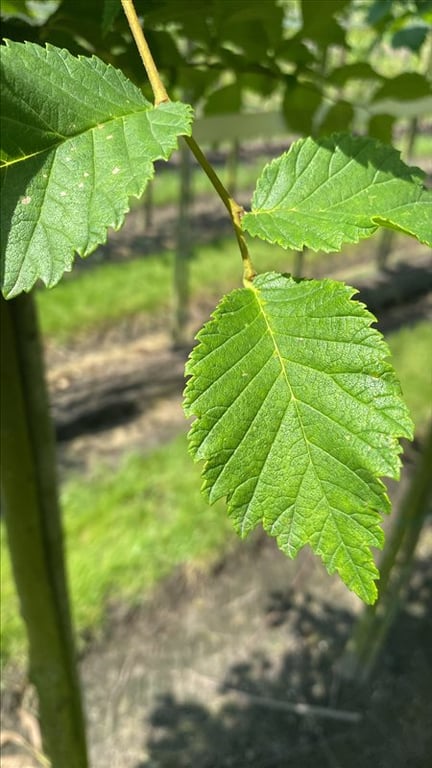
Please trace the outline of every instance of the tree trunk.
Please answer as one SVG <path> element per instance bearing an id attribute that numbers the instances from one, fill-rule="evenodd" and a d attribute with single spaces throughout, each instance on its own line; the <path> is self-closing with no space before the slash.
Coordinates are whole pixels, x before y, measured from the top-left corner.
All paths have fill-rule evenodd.
<path id="1" fill-rule="evenodd" d="M 428 509 L 432 502 L 432 423 L 431 423 L 416 470 L 401 504 L 392 534 L 384 551 L 380 567 L 379 598 L 375 605 L 367 607 L 357 622 L 342 659 L 339 671 L 342 678 L 364 682 L 368 680 L 403 601 L 404 593 L 410 577 L 416 547 Z"/>
<path id="2" fill-rule="evenodd" d="M 173 341 L 175 346 L 182 347 L 188 343 L 187 325 L 189 316 L 189 302 L 190 294 L 189 263 L 192 252 L 190 210 L 192 199 L 192 173 L 191 154 L 184 141 L 180 141 L 180 194 L 178 214 L 177 246 L 174 258 L 174 307 L 173 330 Z"/>
<path id="3" fill-rule="evenodd" d="M 87 759 L 84 722 L 76 663 L 64 561 L 62 531 L 57 489 L 54 439 L 44 378 L 43 361 L 33 297 L 24 294 L 10 301 L 1 300 L 1 338 L 2 342 L 1 401 L 2 493 L 6 526 L 13 571 L 29 642 L 29 675 L 38 692 L 43 747 L 54 768 L 87 768 Z"/>
<path id="4" fill-rule="evenodd" d="M 237 193 L 238 181 L 238 173 L 240 153 L 240 143 L 238 139 L 235 139 L 230 147 L 227 158 L 227 179 L 226 186 L 231 196 L 235 197 Z"/>
<path id="5" fill-rule="evenodd" d="M 153 223 L 153 219 L 154 205 L 153 201 L 154 181 L 152 180 L 148 182 L 144 195 L 144 231 L 146 232 L 152 227 Z"/>

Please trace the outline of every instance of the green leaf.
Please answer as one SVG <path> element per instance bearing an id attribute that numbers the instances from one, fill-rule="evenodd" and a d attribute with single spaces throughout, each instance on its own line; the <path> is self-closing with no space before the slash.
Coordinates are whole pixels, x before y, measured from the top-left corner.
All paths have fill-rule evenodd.
<path id="1" fill-rule="evenodd" d="M 118 0 L 104 0 L 102 19 L 101 25 L 102 29 L 102 34 L 105 35 L 111 30 L 116 19 L 121 11 L 121 6 L 118 2 Z"/>
<path id="2" fill-rule="evenodd" d="M 334 85 L 344 86 L 348 82 L 351 80 L 358 80 L 362 81 L 369 80 L 381 80 L 382 78 L 372 67 L 368 62 L 359 61 L 344 65 L 343 65 L 326 74 L 326 81 Z"/>
<path id="3" fill-rule="evenodd" d="M 295 64 L 298 70 L 307 69 L 307 65 L 313 64 L 317 61 L 317 57 L 313 51 L 309 49 L 307 45 L 301 40 L 299 36 L 287 40 L 283 40 L 277 48 L 275 52 L 275 57 Z"/>
<path id="4" fill-rule="evenodd" d="M 339 100 L 328 109 L 319 125 L 319 135 L 326 135 L 336 131 L 347 130 L 353 122 L 354 114 L 354 110 L 351 104 L 343 100 Z"/>
<path id="5" fill-rule="evenodd" d="M 226 496 L 228 511 L 239 534 L 244 537 L 261 522 L 268 533 L 276 537 L 281 550 L 293 558 L 306 543 L 321 557 L 330 573 L 338 571 L 345 583 L 367 603 L 375 602 L 377 571 L 369 548 L 384 545 L 379 515 L 389 510 L 389 501 L 379 475 L 399 477 L 398 436 L 412 437 L 412 425 L 391 365 L 386 361 L 389 351 L 380 334 L 369 326 L 376 319 L 358 302 L 350 300 L 355 290 L 335 281 L 297 281 L 288 276 L 271 273 L 258 276 L 250 287 L 235 291 L 224 297 L 212 318 L 200 332 L 185 372 L 191 376 L 185 391 L 185 412 L 196 417 L 189 434 L 190 451 L 196 460 L 205 460 L 203 490 L 210 503 Z"/>
<path id="6" fill-rule="evenodd" d="M 283 112 L 287 125 L 291 131 L 307 134 L 311 133 L 313 129 L 314 118 L 322 102 L 322 92 L 311 83 L 300 83 L 294 78 L 288 77 L 282 106 Z"/>
<path id="7" fill-rule="evenodd" d="M 288 151 L 265 167 L 258 181 L 252 204 L 252 211 L 243 217 L 242 226 L 250 234 L 295 250 L 300 250 L 305 246 L 313 250 L 331 251 L 338 250 L 344 242 L 354 243 L 373 234 L 379 226 L 400 230 L 424 243 L 432 245 L 432 192 L 423 188 L 424 173 L 416 168 L 410 168 L 401 161 L 398 152 L 372 139 L 341 134 L 316 140 L 311 138 L 299 140 Z"/>
<path id="8" fill-rule="evenodd" d="M 367 17 L 367 22 L 372 25 L 379 23 L 384 18 L 387 16 L 391 16 L 392 12 L 393 0 L 375 0 L 369 9 Z"/>
<path id="9" fill-rule="evenodd" d="M 75 57 L 68 52 L 48 45 L 45 49 L 36 45 L 9 42 L 2 52 L 2 209 L 1 218 L 2 290 L 8 298 L 30 289 L 39 277 L 50 287 L 56 284 L 64 271 L 71 269 L 75 251 L 85 257 L 106 239 L 108 227 L 119 228 L 129 207 L 128 197 L 141 195 L 154 170 L 153 163 L 158 158 L 167 159 L 176 146 L 178 134 L 190 133 L 191 108 L 179 103 L 167 103 L 154 108 L 121 72 L 95 58 Z"/>
<path id="10" fill-rule="evenodd" d="M 207 98 L 204 111 L 206 115 L 229 113 L 236 113 L 240 111 L 241 107 L 241 91 L 237 84 L 231 84 L 222 87 L 210 94 Z"/>
<path id="11" fill-rule="evenodd" d="M 372 102 L 378 102 L 387 99 L 393 98 L 402 101 L 407 101 L 429 97 L 432 93 L 432 85 L 423 75 L 413 72 L 407 72 L 386 81 L 374 94 Z"/>
<path id="12" fill-rule="evenodd" d="M 22 0 L 2 0 L 1 8 L 0 10 L 2 17 L 7 17 L 11 16 L 20 17 L 26 20 L 32 19 L 26 7 Z"/>
<path id="13" fill-rule="evenodd" d="M 427 39 L 430 26 L 426 24 L 421 25 L 416 25 L 408 26 L 403 29 L 397 31 L 392 37 L 391 44 L 393 48 L 398 48 L 405 47 L 416 53 L 418 52 Z"/>
<path id="14" fill-rule="evenodd" d="M 57 0 L 34 0 L 29 2 L 25 0 L 2 0 L 0 11 L 2 17 L 15 17 L 31 24 L 41 25 L 45 23 L 50 16 L 54 13 L 58 4 Z"/>
<path id="15" fill-rule="evenodd" d="M 243 73 L 245 74 L 237 74 L 237 82 L 239 90 L 249 90 L 264 97 L 268 97 L 275 91 L 278 86 L 278 82 L 275 76 L 274 80 L 265 74 Z"/>
<path id="16" fill-rule="evenodd" d="M 372 116 L 369 121 L 368 130 L 369 135 L 380 140 L 380 141 L 388 144 L 392 144 L 393 134 L 393 127 L 395 122 L 395 118 L 393 115 L 381 114 L 383 115 L 378 114 Z"/>
<path id="17" fill-rule="evenodd" d="M 265 58 L 269 49 L 273 48 L 280 44 L 284 27 L 284 12 L 279 3 L 271 2 L 263 5 L 262 0 L 250 0 L 246 3 L 242 0 L 220 0 L 216 5 L 215 10 L 219 7 L 219 17 L 221 21 L 220 39 L 229 41 L 242 50 L 250 57 L 257 60 Z M 208 12 L 208 4 L 206 4 L 206 12 Z"/>
<path id="18" fill-rule="evenodd" d="M 330 45 L 339 45 L 343 46 L 345 43 L 345 32 L 341 25 L 336 20 L 335 15 L 344 11 L 345 6 L 348 4 L 348 0 L 320 0 L 319 9 L 315 3 L 311 3 L 310 0 L 302 0 L 301 5 L 303 20 L 302 36 L 307 39 L 316 40 L 320 46 L 324 48 Z"/>

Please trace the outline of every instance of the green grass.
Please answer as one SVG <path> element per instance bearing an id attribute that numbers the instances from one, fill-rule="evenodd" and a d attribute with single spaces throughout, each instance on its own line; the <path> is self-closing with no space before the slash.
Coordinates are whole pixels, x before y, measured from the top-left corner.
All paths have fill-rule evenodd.
<path id="1" fill-rule="evenodd" d="M 83 483 L 79 476 L 65 483 L 61 495 L 66 535 L 69 576 L 75 621 L 79 631 L 88 628 L 94 630 L 101 626 L 107 601 L 123 599 L 131 604 L 141 601 L 155 584 L 181 563 L 204 567 L 227 548 L 235 536 L 221 503 L 209 507 L 200 494 L 200 470 L 192 461 L 187 452 L 185 435 L 181 435 L 171 443 L 147 456 L 128 455 L 115 472 L 104 467 Z M 1 549 L 2 553 L 2 658 L 12 657 L 22 661 L 25 650 L 23 626 L 19 616 L 6 545 L 5 531 L 2 525 Z"/>
<path id="2" fill-rule="evenodd" d="M 425 430 L 429 421 L 432 417 L 432 379 L 431 368 L 429 364 L 432 347 L 432 324 L 428 321 L 422 321 L 414 325 L 401 329 L 387 336 L 386 340 L 392 353 L 392 361 L 400 380 L 404 397 L 410 409 L 415 425 L 417 434 L 421 436 Z"/>
<path id="3" fill-rule="evenodd" d="M 173 253 L 165 252 L 156 256 L 137 258 L 122 263 L 100 264 L 64 280 L 52 291 L 43 289 L 36 292 L 40 321 L 43 334 L 51 340 L 61 343 L 66 342 L 77 334 L 112 324 L 139 314 L 145 314 L 164 318 L 172 303 Z M 241 287 L 242 269 L 238 248 L 233 238 L 226 238 L 208 246 L 199 247 L 190 262 L 190 288 L 192 297 L 219 294 L 233 287 Z M 292 270 L 293 256 L 281 248 L 256 240 L 253 250 L 256 267 L 260 272 L 273 269 L 283 271 Z"/>
<path id="4" fill-rule="evenodd" d="M 186 450 L 185 436 L 181 435 L 171 443 L 147 456 L 133 455 L 127 456 L 116 471 L 102 467 L 83 483 L 80 477 L 72 478 L 63 485 L 62 494 L 70 580 L 75 619 L 79 630 L 101 626 L 107 601 L 122 599 L 132 604 L 140 601 L 158 581 L 171 572 L 176 565 L 195 563 L 203 567 L 220 554 L 236 540 L 221 502 L 209 508 L 200 495 L 199 467 L 193 464 Z M 424 362 L 429 358 L 432 345 L 432 327 L 427 321 L 389 335 L 388 341 L 393 354 L 393 362 L 401 381 L 405 396 L 420 435 L 430 413 L 430 375 Z M 2 655 L 23 661 L 25 648 L 23 628 L 19 617 L 4 533 L 2 525 L 1 551 L 2 555 Z"/>

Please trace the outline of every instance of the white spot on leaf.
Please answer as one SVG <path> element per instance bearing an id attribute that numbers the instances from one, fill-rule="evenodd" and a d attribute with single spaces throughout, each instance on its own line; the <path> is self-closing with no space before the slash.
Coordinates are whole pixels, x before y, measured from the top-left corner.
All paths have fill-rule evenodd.
<path id="1" fill-rule="evenodd" d="M 114 167 L 112 171 L 112 174 L 115 175 L 119 173 L 121 169 L 118 167 Z"/>
<path id="2" fill-rule="evenodd" d="M 21 203 L 24 205 L 28 205 L 31 201 L 31 196 L 26 196 L 21 199 Z"/>

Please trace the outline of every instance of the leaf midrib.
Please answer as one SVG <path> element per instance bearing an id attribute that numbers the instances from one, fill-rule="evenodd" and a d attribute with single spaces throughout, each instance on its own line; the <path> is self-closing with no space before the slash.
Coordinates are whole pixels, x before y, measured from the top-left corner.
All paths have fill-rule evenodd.
<path id="1" fill-rule="evenodd" d="M 307 437 L 299 410 L 298 403 L 289 380 L 284 363 L 284 357 L 279 348 L 276 338 L 265 311 L 265 302 L 260 298 L 258 290 L 252 285 L 260 313 L 261 313 L 274 348 L 279 361 L 282 373 L 295 408 L 297 419 L 301 430 L 309 461 L 309 465 L 312 469 L 317 482 L 321 490 L 321 499 L 325 500 L 329 514 L 319 538 L 319 542 L 322 535 L 326 524 L 331 518 L 338 531 L 340 541 L 338 546 L 342 546 L 347 550 L 340 533 L 338 524 L 333 511 L 333 507 L 329 502 L 320 477 L 316 470 L 310 448 L 312 444 Z M 294 526 L 294 520 L 296 512 L 294 503 L 291 527 Z M 358 574 L 359 569 L 351 557 L 349 559 Z M 319 446 L 314 446 L 319 449 L 324 450 Z M 332 454 L 328 454 L 333 458 Z"/>
<path id="2" fill-rule="evenodd" d="M 268 214 L 274 216 L 280 214 L 285 214 L 292 213 L 309 217 L 325 218 L 332 213 L 345 214 L 349 217 L 348 224 L 352 218 L 361 218 L 378 216 L 398 210 L 402 208 L 410 207 L 418 202 L 418 199 L 405 202 L 401 205 L 395 204 L 381 212 L 369 213 L 365 210 L 358 213 L 354 211 L 339 211 L 340 206 L 344 209 L 345 205 L 361 195 L 366 195 L 368 191 L 368 187 L 363 187 L 349 196 L 329 204 L 324 207 L 317 207 L 310 210 L 302 210 L 303 204 L 313 196 L 311 195 L 298 201 L 293 205 L 286 204 L 283 197 L 273 208 L 265 208 L 261 206 L 250 211 L 254 215 Z M 375 187 L 379 185 L 396 183 L 396 179 L 393 177 L 377 182 L 373 182 Z M 313 194 L 320 190 L 318 189 Z"/>
<path id="3" fill-rule="evenodd" d="M 301 417 L 299 411 L 297 398 L 295 396 L 287 375 L 283 360 L 283 357 L 276 340 L 275 334 L 270 324 L 265 311 L 265 305 L 264 301 L 260 299 L 259 293 L 253 284 L 252 284 L 259 310 L 264 320 L 268 332 L 272 341 L 276 354 L 278 358 L 282 373 L 292 400 L 293 401 L 298 421 L 300 425 L 309 458 L 309 462 L 313 468 L 316 476 L 316 473 L 309 447 L 309 441 L 306 435 Z"/>
<path id="4" fill-rule="evenodd" d="M 56 152 L 58 148 L 64 145 L 69 141 L 78 138 L 99 128 L 100 125 L 109 126 L 118 121 L 122 121 L 132 115 L 148 112 L 154 110 L 153 106 L 151 109 L 142 110 L 138 110 L 111 118 L 102 122 L 98 122 L 93 125 L 82 130 L 64 137 L 61 141 L 56 142 L 46 147 L 31 154 L 19 157 L 10 161 L 1 163 L 0 167 L 5 168 L 41 155 L 46 152 Z M 160 142 L 152 131 L 152 135 L 156 142 Z M 152 125 L 148 126 L 152 129 Z"/>

